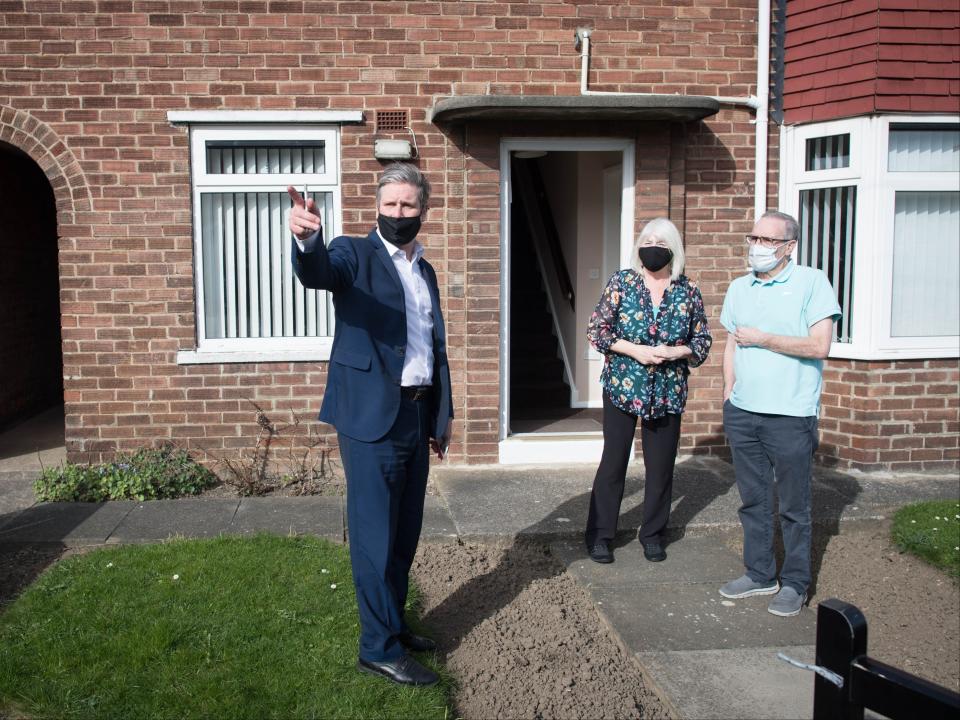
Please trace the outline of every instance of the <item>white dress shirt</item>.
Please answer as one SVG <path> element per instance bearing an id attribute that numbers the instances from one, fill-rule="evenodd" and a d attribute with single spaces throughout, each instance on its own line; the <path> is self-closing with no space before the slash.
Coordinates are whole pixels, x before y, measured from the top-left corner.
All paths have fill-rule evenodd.
<path id="1" fill-rule="evenodd" d="M 413 260 L 408 260 L 404 251 L 383 238 L 377 229 L 377 233 L 392 260 L 400 278 L 403 287 L 407 333 L 407 344 L 405 350 L 401 382 L 402 386 L 432 385 L 433 357 L 433 325 L 432 304 L 429 288 L 421 273 L 420 260 L 425 250 L 415 239 Z M 304 240 L 295 239 L 301 251 L 307 253 L 312 252 L 320 235 L 319 231 Z"/>

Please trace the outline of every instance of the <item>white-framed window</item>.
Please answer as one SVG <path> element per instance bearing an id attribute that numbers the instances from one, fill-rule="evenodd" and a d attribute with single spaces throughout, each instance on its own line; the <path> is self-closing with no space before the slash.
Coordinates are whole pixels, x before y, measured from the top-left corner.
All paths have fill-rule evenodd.
<path id="1" fill-rule="evenodd" d="M 341 233 L 339 126 L 274 124 L 238 125 L 201 124 L 190 128 L 193 210 L 197 350 L 179 353 L 178 362 L 241 362 L 287 360 L 328 360 L 334 328 L 333 307 L 329 292 L 304 289 L 291 269 L 292 240 L 287 225 L 291 202 L 286 189 L 291 184 L 314 199 L 321 212 L 326 242 Z"/>
<path id="2" fill-rule="evenodd" d="M 870 116 L 782 128 L 780 208 L 798 218 L 801 230 L 796 256 L 797 263 L 821 268 L 831 280 L 845 317 L 835 327 L 831 356 L 863 359 L 960 357 L 960 116 Z"/>

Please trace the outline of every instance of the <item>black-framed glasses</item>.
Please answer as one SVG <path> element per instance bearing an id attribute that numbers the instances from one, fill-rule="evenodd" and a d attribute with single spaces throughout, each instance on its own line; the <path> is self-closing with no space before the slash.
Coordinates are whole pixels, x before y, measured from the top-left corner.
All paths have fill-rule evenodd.
<path id="1" fill-rule="evenodd" d="M 791 239 L 775 238 L 748 234 L 744 237 L 748 245 L 760 244 L 762 247 L 769 248 L 776 248 L 784 244 L 792 241 Z"/>

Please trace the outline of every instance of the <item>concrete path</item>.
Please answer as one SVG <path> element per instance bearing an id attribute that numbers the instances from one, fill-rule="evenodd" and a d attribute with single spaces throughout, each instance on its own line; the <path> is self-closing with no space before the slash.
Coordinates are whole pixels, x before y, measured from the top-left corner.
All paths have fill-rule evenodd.
<path id="1" fill-rule="evenodd" d="M 671 710 L 680 718 L 811 718 L 813 675 L 776 660 L 778 650 L 807 663 L 814 659 L 815 614 L 807 608 L 797 618 L 778 618 L 766 612 L 767 597 L 728 601 L 716 593 L 720 584 L 743 573 L 740 558 L 725 541 L 738 533 L 737 509 L 739 502 L 730 465 L 714 460 L 692 457 L 678 464 L 667 562 L 646 563 L 634 538 L 640 520 L 643 483 L 635 468 L 627 479 L 615 564 L 600 566 L 587 559 L 581 537 L 594 470 L 594 466 L 536 467 L 436 468 L 431 478 L 431 493 L 427 498 L 423 536 L 431 541 L 452 538 L 481 541 L 496 538 L 530 537 L 550 543 L 554 554 L 592 597 L 600 615 L 624 648 L 635 657 L 647 680 Z M 71 546 L 108 543 L 153 542 L 174 536 L 199 537 L 267 531 L 283 534 L 315 534 L 341 542 L 345 539 L 345 508 L 341 497 L 203 499 L 133 502 L 35 504 L 30 486 L 35 470 L 0 469 L 0 543 L 45 542 Z M 914 500 L 958 497 L 958 480 L 954 477 L 919 475 L 899 478 L 819 470 L 814 483 L 814 515 L 822 531 L 835 535 L 844 526 L 885 517 L 895 507 Z"/>

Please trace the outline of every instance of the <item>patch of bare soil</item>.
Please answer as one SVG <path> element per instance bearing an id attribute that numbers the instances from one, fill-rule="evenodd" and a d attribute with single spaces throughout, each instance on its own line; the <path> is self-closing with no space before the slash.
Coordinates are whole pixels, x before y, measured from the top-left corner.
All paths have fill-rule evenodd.
<path id="1" fill-rule="evenodd" d="M 588 595 L 565 572 L 564 567 L 541 545 L 519 541 L 492 545 L 422 543 L 412 573 L 422 592 L 422 617 L 435 636 L 450 671 L 460 684 L 455 699 L 456 713 L 463 718 L 668 718 L 656 697 L 645 687 L 636 662 L 613 640 L 597 614 Z"/>
<path id="2" fill-rule="evenodd" d="M 870 657 L 895 666 L 953 690 L 960 691 L 960 585 L 945 574 L 912 555 L 900 552 L 890 541 L 890 520 L 855 531 L 847 530 L 829 539 L 824 550 L 811 607 L 815 608 L 820 601 L 833 597 L 856 605 L 866 617 L 868 633 L 867 652 Z"/>

